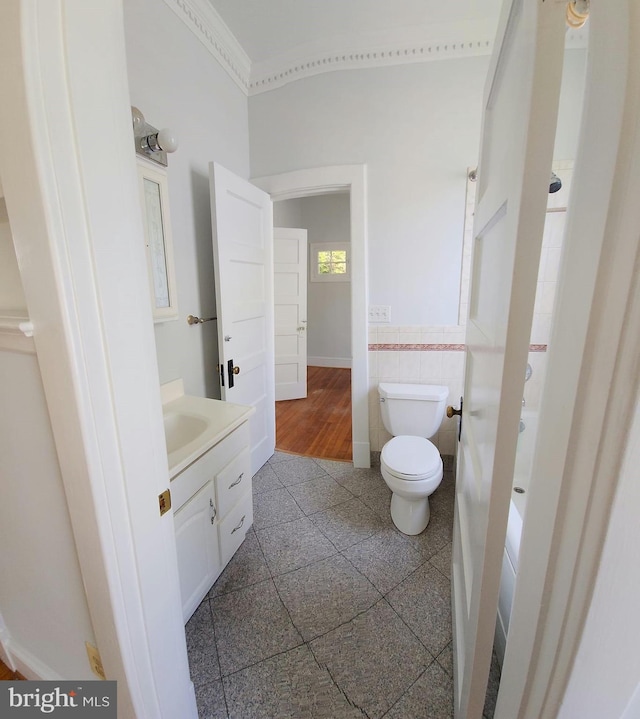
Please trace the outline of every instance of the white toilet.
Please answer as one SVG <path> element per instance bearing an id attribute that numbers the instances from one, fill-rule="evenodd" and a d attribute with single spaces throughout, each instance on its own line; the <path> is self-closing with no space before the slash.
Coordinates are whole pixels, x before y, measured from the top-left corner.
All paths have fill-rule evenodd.
<path id="1" fill-rule="evenodd" d="M 443 464 L 438 450 L 429 440 L 438 430 L 443 419 L 448 393 L 448 387 L 435 385 L 381 383 L 378 388 L 383 423 L 388 432 L 395 436 L 384 445 L 381 454 L 381 470 L 383 478 L 392 492 L 391 517 L 396 527 L 403 533 L 409 535 L 419 535 L 427 526 L 430 516 L 428 497 L 437 489 L 443 477 Z"/>

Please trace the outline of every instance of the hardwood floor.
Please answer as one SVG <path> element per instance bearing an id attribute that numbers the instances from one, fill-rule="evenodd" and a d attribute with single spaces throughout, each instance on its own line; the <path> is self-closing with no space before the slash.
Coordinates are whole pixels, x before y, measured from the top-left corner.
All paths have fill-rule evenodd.
<path id="1" fill-rule="evenodd" d="M 308 367 L 307 381 L 308 390 L 306 399 L 276 401 L 276 450 L 318 458 L 350 461 L 352 457 L 351 378 L 351 370 L 320 367 Z"/>
<path id="2" fill-rule="evenodd" d="M 25 678 L 17 672 L 14 672 L 1 661 L 0 662 L 0 681 L 7 681 L 24 680 Z"/>

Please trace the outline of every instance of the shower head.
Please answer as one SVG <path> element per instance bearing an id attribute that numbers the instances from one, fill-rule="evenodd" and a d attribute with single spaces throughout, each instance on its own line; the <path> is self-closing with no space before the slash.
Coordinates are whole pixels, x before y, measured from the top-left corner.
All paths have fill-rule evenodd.
<path id="1" fill-rule="evenodd" d="M 553 172 L 551 174 L 549 189 L 549 195 L 557 192 L 562 188 L 562 182 L 560 178 Z"/>

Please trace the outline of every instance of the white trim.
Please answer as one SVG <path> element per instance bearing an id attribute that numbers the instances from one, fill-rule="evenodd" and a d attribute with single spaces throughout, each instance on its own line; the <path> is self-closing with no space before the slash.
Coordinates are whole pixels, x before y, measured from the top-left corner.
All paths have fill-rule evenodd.
<path id="1" fill-rule="evenodd" d="M 28 680 L 49 681 L 61 681 L 67 679 L 67 677 L 62 677 L 49 666 L 41 661 L 23 647 L 18 645 L 9 638 L 8 645 L 8 649 L 13 660 L 14 670 L 18 672 Z"/>
<path id="2" fill-rule="evenodd" d="M 169 482 L 142 233 L 131 132 L 122 11 L 120 2 L 87 3 L 82 0 L 19 1 L 0 5 L 0 62 L 13 72 L 0 74 L 0 168 L 27 306 L 36 330 L 35 343 L 87 601 L 96 639 L 107 676 L 118 681 L 118 715 L 124 717 L 197 717 L 195 698 L 189 675 L 180 599 L 172 515 L 159 516 L 157 495 Z"/>
<path id="3" fill-rule="evenodd" d="M 170 210 L 167 169 L 158 165 L 136 154 L 136 161 L 139 185 L 140 201 L 142 212 L 148 272 L 149 286 L 154 323 L 158 323 L 178 319 L 177 290 L 175 275 L 175 266 L 173 246 L 173 237 Z M 158 298 L 156 292 L 155 277 L 157 269 L 155 260 L 148 213 L 145 179 L 158 186 L 162 236 L 162 255 L 164 259 L 164 278 L 166 285 L 168 303 L 166 307 L 158 306 Z"/>
<path id="4" fill-rule="evenodd" d="M 248 95 L 251 67 L 251 61 L 233 34 L 216 11 L 211 3 L 206 0 L 164 0 L 167 6 L 178 16 L 218 62 L 245 95 Z"/>
<path id="5" fill-rule="evenodd" d="M 475 31 L 472 37 L 459 36 L 454 40 L 441 39 L 429 42 L 399 42 L 360 46 L 349 45 L 333 49 L 325 47 L 318 51 L 309 50 L 305 48 L 293 55 L 281 56 L 252 65 L 249 95 L 251 96 L 281 87 L 294 81 L 333 71 L 360 69 L 411 64 L 454 58 L 484 56 L 491 54 L 493 45 L 492 34 L 489 30 L 485 35 L 479 35 Z"/>
<path id="6" fill-rule="evenodd" d="M 638 396 L 637 357 L 640 350 L 640 307 L 636 287 L 637 261 L 640 250 L 640 219 L 636 199 L 640 190 L 640 154 L 637 55 L 637 19 L 628 17 L 634 4 L 621 0 L 615 10 L 592 4 L 585 104 L 579 146 L 572 183 L 554 322 L 541 406 L 531 482 L 521 545 L 520 564 L 495 719 L 539 719 L 557 716 L 591 599 L 631 415 Z"/>
<path id="7" fill-rule="evenodd" d="M 35 344 L 33 338 L 34 329 L 33 324 L 27 317 L 21 316 L 0 316 L 0 350 L 4 350 L 30 354 L 35 354 Z"/>
<path id="8" fill-rule="evenodd" d="M 219 63 L 245 95 L 255 95 L 278 88 L 297 80 L 333 71 L 409 64 L 454 58 L 491 55 L 493 48 L 493 39 L 495 35 L 495 23 L 491 18 L 463 23 L 442 23 L 420 28 L 406 28 L 378 35 L 350 36 L 347 43 L 342 38 L 337 41 L 330 39 L 304 45 L 263 61 L 253 62 L 211 3 L 206 0 L 164 0 L 165 4 L 174 12 Z M 567 47 L 584 47 L 586 43 L 586 30 L 568 30 L 567 35 Z"/>
<path id="9" fill-rule="evenodd" d="M 11 637 L 0 612 L 0 660 L 13 671 L 15 671 L 16 667 L 11 654 L 10 649 Z"/>
<path id="10" fill-rule="evenodd" d="M 366 165 L 341 165 L 300 170 L 253 179 L 252 182 L 270 194 L 273 201 L 350 191 L 350 225 L 352 270 L 351 285 L 351 323 L 352 373 L 351 381 L 353 462 L 355 467 L 370 467 L 370 459 L 368 390 L 369 382 L 368 367 L 367 266 L 367 180 Z"/>
<path id="11" fill-rule="evenodd" d="M 307 366 L 325 367 L 334 368 L 352 368 L 352 362 L 351 358 L 327 357 L 307 357 Z"/>

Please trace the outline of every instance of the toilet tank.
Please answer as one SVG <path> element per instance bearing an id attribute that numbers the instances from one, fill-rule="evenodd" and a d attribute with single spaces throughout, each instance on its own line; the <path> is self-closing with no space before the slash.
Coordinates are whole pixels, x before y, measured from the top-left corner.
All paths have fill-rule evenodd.
<path id="1" fill-rule="evenodd" d="M 388 432 L 394 436 L 411 435 L 430 438 L 437 432 L 443 420 L 446 403 L 448 396 L 448 387 L 437 385 L 409 384 L 395 383 L 380 383 L 378 388 L 381 412 L 383 423 Z"/>

